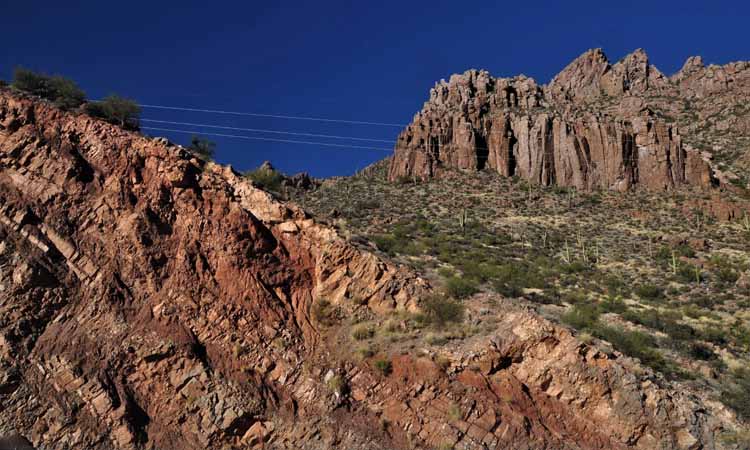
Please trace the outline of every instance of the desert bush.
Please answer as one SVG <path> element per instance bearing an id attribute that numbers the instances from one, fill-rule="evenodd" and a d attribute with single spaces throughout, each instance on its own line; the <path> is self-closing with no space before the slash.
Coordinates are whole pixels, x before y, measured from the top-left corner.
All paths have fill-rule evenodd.
<path id="1" fill-rule="evenodd" d="M 628 307 L 621 298 L 617 297 L 613 297 L 609 296 L 600 304 L 600 308 L 602 312 L 622 314 L 628 311 Z"/>
<path id="2" fill-rule="evenodd" d="M 595 330 L 595 335 L 599 338 L 609 341 L 616 349 L 629 356 L 640 359 L 643 364 L 672 377 L 677 375 L 676 371 L 664 358 L 656 349 L 657 345 L 655 338 L 648 334 L 636 331 L 626 331 L 611 327 L 599 325 Z"/>
<path id="3" fill-rule="evenodd" d="M 329 379 L 326 384 L 330 391 L 334 393 L 343 394 L 349 389 L 344 378 L 339 375 L 335 375 Z"/>
<path id="4" fill-rule="evenodd" d="M 750 419 L 750 369 L 743 367 L 732 372 L 732 382 L 722 390 L 721 398 L 724 403 L 736 411 L 739 416 L 745 420 Z"/>
<path id="5" fill-rule="evenodd" d="M 575 274 L 584 272 L 590 269 L 590 266 L 586 263 L 582 261 L 573 261 L 569 264 L 563 264 L 560 268 L 562 272 L 569 274 Z"/>
<path id="6" fill-rule="evenodd" d="M 656 259 L 664 266 L 671 266 L 674 260 L 678 259 L 680 257 L 685 257 L 692 258 L 696 256 L 696 254 L 692 247 L 684 243 L 672 247 L 665 245 L 661 246 L 656 253 Z"/>
<path id="7" fill-rule="evenodd" d="M 725 285 L 730 284 L 734 284 L 739 279 L 740 273 L 738 269 L 744 268 L 737 265 L 737 266 L 727 257 L 719 255 L 715 255 L 710 260 L 710 262 L 713 267 L 715 276 L 718 282 Z"/>
<path id="8" fill-rule="evenodd" d="M 638 286 L 634 291 L 637 296 L 643 299 L 648 300 L 658 300 L 664 298 L 664 292 L 662 288 L 656 285 L 650 283 L 646 283 Z"/>
<path id="9" fill-rule="evenodd" d="M 354 328 L 353 329 L 351 334 L 353 339 L 360 341 L 372 338 L 375 334 L 375 330 L 371 326 L 367 325 L 359 325 Z"/>
<path id="10" fill-rule="evenodd" d="M 51 99 L 57 106 L 63 109 L 71 109 L 76 108 L 85 102 L 86 96 L 83 90 L 79 88 L 75 82 L 69 79 L 59 76 L 54 76 L 49 79 L 49 83 L 54 96 Z"/>
<path id="11" fill-rule="evenodd" d="M 384 376 L 389 375 L 392 371 L 392 364 L 389 360 L 385 359 L 376 359 L 373 364 L 376 370 Z"/>
<path id="12" fill-rule="evenodd" d="M 423 301 L 422 306 L 423 313 L 427 323 L 431 323 L 438 326 L 443 326 L 449 323 L 459 323 L 463 321 L 464 311 L 463 305 L 452 299 L 437 295 L 432 295 Z"/>
<path id="13" fill-rule="evenodd" d="M 114 124 L 130 130 L 137 130 L 139 127 L 140 108 L 136 102 L 116 94 L 111 94 L 101 101 L 87 103 L 86 108 L 87 113 L 93 117 L 100 118 Z"/>
<path id="14" fill-rule="evenodd" d="M 396 254 L 396 248 L 398 248 L 396 240 L 392 235 L 385 234 L 373 235 L 368 238 L 376 244 L 377 248 L 387 254 L 392 256 Z"/>
<path id="15" fill-rule="evenodd" d="M 689 354 L 691 357 L 699 360 L 710 361 L 718 358 L 712 349 L 708 346 L 704 344 L 698 343 L 691 343 L 689 350 Z"/>
<path id="16" fill-rule="evenodd" d="M 569 312 L 565 313 L 562 317 L 563 322 L 579 330 L 590 329 L 597 325 L 600 314 L 600 312 L 596 305 L 590 304 L 576 304 Z"/>
<path id="17" fill-rule="evenodd" d="M 73 80 L 59 76 L 49 76 L 41 73 L 37 73 L 25 68 L 17 67 L 14 72 L 13 87 L 19 90 L 30 93 L 54 102 L 59 107 L 63 109 L 69 109 L 76 108 L 85 102 L 85 93 L 77 85 Z"/>
<path id="18" fill-rule="evenodd" d="M 51 89 L 49 85 L 49 78 L 51 77 L 30 70 L 22 67 L 18 67 L 14 70 L 12 86 L 16 89 L 45 98 L 49 98 L 51 95 Z"/>
<path id="19" fill-rule="evenodd" d="M 191 138 L 191 141 L 187 149 L 205 159 L 212 159 L 215 151 L 216 144 L 209 140 L 197 135 L 193 135 Z"/>
<path id="20" fill-rule="evenodd" d="M 498 266 L 493 274 L 492 286 L 495 291 L 507 297 L 518 297 L 522 295 L 524 288 L 536 288 L 541 289 L 547 286 L 545 273 L 551 273 L 550 268 L 544 265 L 545 260 L 536 260 L 531 263 L 511 263 Z"/>
<path id="21" fill-rule="evenodd" d="M 284 178 L 282 174 L 276 170 L 271 168 L 261 166 L 260 168 L 245 172 L 245 176 L 259 186 L 264 189 L 276 192 L 280 192 L 281 191 Z"/>
<path id="22" fill-rule="evenodd" d="M 690 283 L 694 282 L 699 283 L 703 280 L 703 275 L 699 268 L 691 264 L 685 263 L 679 263 L 677 270 L 677 278 L 681 281 L 686 283 Z"/>
<path id="23" fill-rule="evenodd" d="M 671 317 L 667 314 L 656 311 L 646 311 L 638 312 L 633 310 L 629 310 L 621 316 L 631 322 L 665 333 L 675 340 L 690 340 L 694 338 L 696 334 L 694 329 L 688 325 L 679 323 L 675 317 Z"/>
<path id="24" fill-rule="evenodd" d="M 375 352 L 373 348 L 369 346 L 364 346 L 356 349 L 356 353 L 359 358 L 363 360 L 371 357 L 374 356 Z"/>
<path id="25" fill-rule="evenodd" d="M 470 278 L 454 276 L 445 280 L 445 291 L 448 296 L 458 299 L 463 299 L 471 296 L 478 292 L 478 282 Z"/>
<path id="26" fill-rule="evenodd" d="M 627 291 L 625 282 L 620 278 L 614 275 L 610 275 L 605 277 L 604 282 L 607 292 L 611 295 L 624 295 Z"/>
<path id="27" fill-rule="evenodd" d="M 726 345 L 729 341 L 727 333 L 723 330 L 714 326 L 710 326 L 699 332 L 699 338 L 705 341 L 713 343 L 719 345 Z"/>
<path id="28" fill-rule="evenodd" d="M 443 334 L 439 334 L 429 333 L 425 338 L 425 342 L 430 345 L 437 345 L 437 346 L 445 344 L 449 341 L 448 336 Z"/>

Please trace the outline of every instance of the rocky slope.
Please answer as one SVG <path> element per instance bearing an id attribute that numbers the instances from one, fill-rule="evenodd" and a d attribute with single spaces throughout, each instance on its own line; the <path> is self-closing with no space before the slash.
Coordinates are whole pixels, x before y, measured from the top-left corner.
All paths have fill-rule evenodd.
<path id="1" fill-rule="evenodd" d="M 744 108 L 750 93 L 750 65 L 744 62 L 705 67 L 699 58 L 691 58 L 677 74 L 668 78 L 650 64 L 645 53 L 639 49 L 612 66 L 599 48 L 582 54 L 544 87 L 527 77 L 494 78 L 484 71 L 471 70 L 436 84 L 422 110 L 399 136 L 389 171 L 391 181 L 403 177 L 423 179 L 438 175 L 446 168 L 477 170 L 487 168 L 507 176 L 517 176 L 542 185 L 571 186 L 586 190 L 597 188 L 623 191 L 639 187 L 651 190 L 662 190 L 684 185 L 707 187 L 739 178 L 736 174 L 724 175 L 718 165 L 711 166 L 712 151 L 720 152 L 725 146 L 746 154 L 737 147 L 748 148 L 744 138 L 750 118 Z"/>
<path id="2" fill-rule="evenodd" d="M 617 353 L 604 353 L 577 340 L 569 331 L 509 302 L 495 313 L 497 326 L 467 347 L 448 352 L 447 363 L 426 352 L 387 348 L 355 360 L 349 336 L 339 333 L 351 316 L 383 317 L 417 311 L 431 286 L 413 272 L 355 247 L 293 205 L 284 205 L 231 170 L 199 159 L 164 140 L 145 138 L 82 115 L 61 112 L 45 103 L 2 90 L 0 100 L 0 438 L 23 436 L 39 449 L 107 448 L 130 449 L 279 448 L 309 449 L 506 448 L 531 449 L 724 448 L 717 435 L 738 426 L 727 413 Z M 469 314 L 488 314 L 470 306 Z"/>

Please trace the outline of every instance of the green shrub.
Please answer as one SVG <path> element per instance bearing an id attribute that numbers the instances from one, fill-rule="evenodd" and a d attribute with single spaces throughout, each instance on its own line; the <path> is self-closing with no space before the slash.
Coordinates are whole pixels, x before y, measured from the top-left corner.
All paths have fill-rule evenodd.
<path id="1" fill-rule="evenodd" d="M 274 169 L 261 166 L 254 170 L 248 171 L 244 174 L 248 179 L 252 180 L 255 184 L 264 189 L 276 192 L 281 192 L 284 176 L 280 172 Z"/>
<path id="2" fill-rule="evenodd" d="M 87 103 L 86 108 L 87 113 L 93 117 L 100 118 L 110 123 L 121 126 L 123 129 L 135 130 L 139 129 L 139 118 L 141 110 L 137 103 L 134 101 L 115 94 L 111 94 L 101 101 Z"/>
<path id="3" fill-rule="evenodd" d="M 739 278 L 740 274 L 732 268 L 723 267 L 718 269 L 716 273 L 717 279 L 721 282 L 725 284 L 734 284 Z"/>
<path id="4" fill-rule="evenodd" d="M 678 263 L 677 278 L 681 281 L 686 283 L 690 283 L 694 282 L 699 283 L 703 280 L 703 275 L 698 267 L 691 264 L 683 263 Z"/>
<path id="5" fill-rule="evenodd" d="M 357 325 L 352 331 L 352 338 L 358 341 L 360 341 L 372 338 L 375 334 L 375 330 L 371 326 L 367 325 Z"/>
<path id="6" fill-rule="evenodd" d="M 664 298 L 664 292 L 662 288 L 653 284 L 648 283 L 638 286 L 634 291 L 637 296 L 643 299 L 648 300 L 656 300 Z"/>
<path id="7" fill-rule="evenodd" d="M 596 305 L 590 304 L 577 304 L 572 308 L 573 309 L 562 316 L 562 321 L 579 330 L 590 329 L 594 327 L 598 322 L 600 312 Z"/>
<path id="8" fill-rule="evenodd" d="M 438 295 L 432 295 L 423 301 L 422 308 L 426 319 L 425 323 L 432 323 L 438 326 L 443 326 L 449 323 L 459 323 L 463 321 L 464 311 L 464 307 L 457 301 Z"/>
<path id="9" fill-rule="evenodd" d="M 66 110 L 76 108 L 85 102 L 86 98 L 84 91 L 80 89 L 74 81 L 60 76 L 54 76 L 49 79 L 50 87 L 53 93 L 51 100 L 59 107 Z"/>
<path id="10" fill-rule="evenodd" d="M 621 298 L 617 297 L 609 297 L 600 304 L 600 308 L 602 312 L 622 314 L 628 311 L 628 308 Z"/>
<path id="11" fill-rule="evenodd" d="M 588 264 L 581 261 L 574 261 L 569 264 L 563 264 L 561 267 L 561 271 L 568 274 L 572 274 L 581 273 L 586 271 L 590 269 L 590 267 Z"/>
<path id="12" fill-rule="evenodd" d="M 216 144 L 213 142 L 202 137 L 194 134 L 191 138 L 191 142 L 189 146 L 188 145 L 188 150 L 196 154 L 205 159 L 212 159 L 215 151 Z"/>
<path id="13" fill-rule="evenodd" d="M 668 334 L 672 339 L 679 340 L 690 340 L 695 338 L 695 330 L 688 325 L 679 323 L 675 317 L 670 317 L 657 311 L 645 311 L 637 312 L 633 310 L 629 310 L 621 316 L 628 321 Z"/>
<path id="14" fill-rule="evenodd" d="M 530 263 L 522 262 L 505 264 L 497 267 L 493 274 L 492 286 L 495 291 L 507 297 L 518 297 L 522 295 L 525 288 L 533 288 L 542 289 L 547 286 L 546 278 L 552 275 L 554 269 L 550 267 L 550 261 L 544 258 L 539 258 Z"/>
<path id="15" fill-rule="evenodd" d="M 445 283 L 445 290 L 446 294 L 453 298 L 460 299 L 466 298 L 471 296 L 478 292 L 478 282 L 470 278 L 453 276 L 447 279 Z"/>
<path id="16" fill-rule="evenodd" d="M 359 358 L 359 359 L 363 360 L 369 358 L 371 358 L 375 353 L 374 349 L 368 346 L 363 346 L 365 347 L 360 347 L 356 349 L 356 353 Z"/>
<path id="17" fill-rule="evenodd" d="M 326 382 L 327 386 L 331 392 L 341 394 L 345 394 L 348 389 L 345 379 L 339 375 L 335 375 Z"/>
<path id="18" fill-rule="evenodd" d="M 49 78 L 51 77 L 30 70 L 22 67 L 18 67 L 14 70 L 12 86 L 16 89 L 45 98 L 49 98 L 52 94 L 49 84 Z"/>
<path id="19" fill-rule="evenodd" d="M 716 278 L 721 284 L 734 284 L 739 278 L 740 274 L 738 268 L 742 269 L 742 267 L 736 267 L 732 260 L 724 256 L 716 255 L 711 258 L 710 262 L 714 269 Z"/>
<path id="20" fill-rule="evenodd" d="M 69 109 L 76 108 L 85 102 L 85 95 L 84 91 L 80 89 L 74 81 L 60 76 L 50 76 L 32 71 L 21 67 L 17 67 L 14 72 L 13 87 L 19 90 L 30 93 L 54 102 L 59 107 L 63 109 Z"/>
<path id="21" fill-rule="evenodd" d="M 392 235 L 384 234 L 379 235 L 373 235 L 368 238 L 376 244 L 377 248 L 387 254 L 392 256 L 396 254 L 396 248 L 398 248 L 396 240 Z"/>
<path id="22" fill-rule="evenodd" d="M 727 333 L 723 330 L 714 326 L 710 326 L 699 332 L 700 339 L 719 345 L 725 345 L 729 342 L 728 338 Z"/>
<path id="23" fill-rule="evenodd" d="M 627 291 L 625 282 L 620 278 L 614 275 L 610 275 L 605 278 L 604 283 L 607 289 L 607 292 L 611 295 L 624 295 Z"/>
<path id="24" fill-rule="evenodd" d="M 637 331 L 628 331 L 604 325 L 598 322 L 600 311 L 595 305 L 587 304 L 581 304 L 576 306 L 562 317 L 563 321 L 577 329 L 584 330 L 600 339 L 608 341 L 619 351 L 629 356 L 640 359 L 642 363 L 673 378 L 684 376 L 673 364 L 669 362 L 656 350 L 657 342 L 653 336 Z"/>
<path id="25" fill-rule="evenodd" d="M 375 368 L 384 376 L 389 375 L 392 371 L 392 364 L 389 360 L 385 359 L 378 359 L 373 362 Z"/>
<path id="26" fill-rule="evenodd" d="M 699 360 L 709 361 L 717 359 L 718 357 L 711 348 L 704 344 L 698 343 L 694 343 L 690 345 L 689 354 L 692 357 Z"/>
<path id="27" fill-rule="evenodd" d="M 594 334 L 601 339 L 611 342 L 616 349 L 629 356 L 640 359 L 643 364 L 648 366 L 669 376 L 676 376 L 676 371 L 664 358 L 656 349 L 657 345 L 655 338 L 650 335 L 636 331 L 631 332 L 606 326 L 598 326 L 595 330 Z"/>
<path id="28" fill-rule="evenodd" d="M 741 418 L 745 420 L 750 419 L 750 370 L 744 367 L 734 371 L 732 375 L 733 380 L 731 384 L 724 388 L 721 397 L 723 403 L 734 409 Z"/>

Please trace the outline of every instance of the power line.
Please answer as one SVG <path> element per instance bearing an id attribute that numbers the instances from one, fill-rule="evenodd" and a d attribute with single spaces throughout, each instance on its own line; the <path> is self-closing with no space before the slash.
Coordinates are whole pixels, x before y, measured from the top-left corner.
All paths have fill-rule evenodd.
<path id="1" fill-rule="evenodd" d="M 395 140 L 389 140 L 369 138 L 362 138 L 347 136 L 308 133 L 283 131 L 263 129 L 233 127 L 203 124 L 149 119 L 140 119 L 141 122 L 148 122 L 166 124 L 204 127 L 211 128 L 231 130 L 279 134 L 313 137 L 337 139 L 341 139 L 378 142 L 394 144 Z"/>
<path id="2" fill-rule="evenodd" d="M 197 112 L 234 115 L 273 118 L 327 122 L 336 123 L 343 123 L 363 125 L 386 126 L 403 128 L 405 124 L 398 124 L 377 122 L 365 121 L 360 121 L 303 116 L 296 116 L 269 114 L 254 113 L 206 109 L 156 105 L 140 104 L 138 106 L 145 108 L 149 108 L 186 111 L 191 112 Z"/>
<path id="3" fill-rule="evenodd" d="M 141 129 L 150 130 L 166 131 L 171 132 L 187 134 L 204 135 L 252 140 L 272 141 L 277 142 L 323 146 L 346 148 L 354 148 L 372 150 L 391 152 L 393 150 L 374 147 L 327 143 L 304 141 L 281 139 L 248 136 L 216 133 L 210 133 L 198 131 L 183 130 L 155 127 L 141 127 Z"/>

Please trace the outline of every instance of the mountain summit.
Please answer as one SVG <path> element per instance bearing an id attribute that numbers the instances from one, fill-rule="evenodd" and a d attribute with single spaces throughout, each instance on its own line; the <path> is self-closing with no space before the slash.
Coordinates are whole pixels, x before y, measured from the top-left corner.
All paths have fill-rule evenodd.
<path id="1" fill-rule="evenodd" d="M 507 176 L 518 176 L 537 184 L 575 187 L 582 190 L 601 189 L 624 191 L 634 189 L 661 190 L 690 186 L 706 189 L 731 179 L 746 184 L 743 173 L 748 166 L 747 135 L 750 119 L 734 110 L 744 108 L 750 98 L 750 65 L 746 62 L 704 67 L 700 58 L 690 58 L 680 72 L 668 78 L 651 64 L 644 50 L 638 49 L 612 65 L 601 49 L 592 49 L 579 56 L 545 86 L 525 77 L 494 78 L 484 71 L 471 70 L 439 83 L 430 92 L 430 98 L 398 139 L 389 172 L 391 181 L 402 177 L 423 179 L 439 175 L 445 169 L 489 169 Z M 736 155 L 738 160 L 728 167 L 711 164 L 714 159 L 727 160 Z"/>

